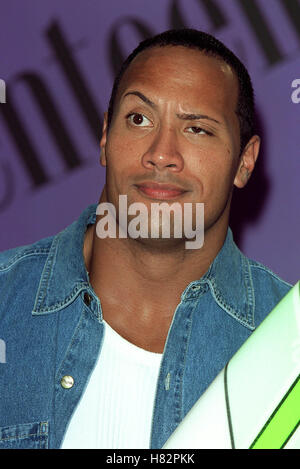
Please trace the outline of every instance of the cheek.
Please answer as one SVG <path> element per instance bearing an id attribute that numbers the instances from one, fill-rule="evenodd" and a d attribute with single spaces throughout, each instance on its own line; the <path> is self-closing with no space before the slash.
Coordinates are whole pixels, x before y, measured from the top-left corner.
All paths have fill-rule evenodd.
<path id="1" fill-rule="evenodd" d="M 138 159 L 139 151 L 138 146 L 135 142 L 134 144 L 122 135 L 115 136 L 112 134 L 106 146 L 106 153 L 107 165 L 113 167 L 115 171 L 119 173 L 135 165 Z"/>
<path id="2" fill-rule="evenodd" d="M 120 137 L 115 139 L 111 139 L 109 143 L 106 147 L 106 185 L 110 200 L 112 200 L 120 194 L 127 194 L 128 190 L 128 184 L 132 176 L 137 172 L 137 158 L 133 148 L 127 144 Z"/>
<path id="3" fill-rule="evenodd" d="M 189 172 L 192 179 L 197 180 L 196 184 L 202 192 L 201 196 L 207 203 L 211 203 L 217 200 L 221 200 L 227 197 L 233 186 L 233 182 L 235 175 L 235 166 L 232 156 L 232 151 L 230 146 L 222 146 L 222 149 L 212 148 L 201 151 L 191 159 L 191 163 L 189 166 Z"/>

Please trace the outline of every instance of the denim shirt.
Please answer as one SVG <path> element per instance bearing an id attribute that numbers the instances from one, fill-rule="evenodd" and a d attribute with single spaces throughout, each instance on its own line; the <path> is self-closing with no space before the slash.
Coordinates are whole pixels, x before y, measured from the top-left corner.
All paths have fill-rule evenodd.
<path id="1" fill-rule="evenodd" d="M 0 336 L 2 348 L 0 359 L 0 448 L 59 448 L 74 410 L 84 391 L 101 349 L 104 326 L 100 301 L 93 290 L 84 264 L 83 251 L 84 235 L 88 225 L 96 222 L 96 205 L 91 205 L 81 215 L 77 221 L 55 236 L 46 238 L 28 246 L 14 248 L 0 254 Z M 280 279 L 266 267 L 245 257 L 233 242 L 231 230 L 229 228 L 225 243 L 205 275 L 187 286 L 175 311 L 166 342 L 158 380 L 152 423 L 151 448 L 160 449 L 192 406 L 243 343 L 271 310 L 290 289 L 290 285 Z M 68 388 L 62 386 L 64 376 L 71 376 L 74 384 Z"/>

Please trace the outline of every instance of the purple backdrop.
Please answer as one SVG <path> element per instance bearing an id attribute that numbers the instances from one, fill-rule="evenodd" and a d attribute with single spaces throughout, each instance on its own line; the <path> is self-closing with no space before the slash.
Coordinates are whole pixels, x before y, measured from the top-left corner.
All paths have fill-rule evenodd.
<path id="1" fill-rule="evenodd" d="M 235 51 L 249 69 L 256 93 L 259 129 L 264 142 L 258 166 L 247 188 L 236 195 L 231 223 L 239 246 L 249 256 L 269 266 L 282 277 L 294 284 L 299 278 L 299 241 L 300 237 L 299 196 L 299 136 L 300 94 L 292 86 L 293 81 L 300 78 L 300 5 L 298 0 L 180 0 L 160 0 L 152 3 L 146 0 L 23 0 L 0 0 L 0 78 L 6 81 L 6 103 L 0 103 L 0 250 L 33 242 L 40 238 L 54 234 L 72 222 L 89 203 L 97 202 L 103 183 L 105 174 L 99 163 L 99 142 L 102 116 L 107 107 L 113 76 L 120 61 L 138 42 L 149 34 L 176 27 L 195 27 L 212 33 Z"/>

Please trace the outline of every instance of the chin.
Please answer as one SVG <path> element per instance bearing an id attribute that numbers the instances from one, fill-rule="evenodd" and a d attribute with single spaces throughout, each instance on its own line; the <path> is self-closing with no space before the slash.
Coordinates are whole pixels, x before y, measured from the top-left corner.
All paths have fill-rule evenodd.
<path id="1" fill-rule="evenodd" d="M 132 239 L 131 240 L 139 244 L 140 247 L 146 250 L 150 250 L 154 253 L 156 252 L 161 254 L 171 252 L 177 251 L 181 251 L 185 248 L 185 244 L 186 240 L 177 238 L 140 238 Z"/>

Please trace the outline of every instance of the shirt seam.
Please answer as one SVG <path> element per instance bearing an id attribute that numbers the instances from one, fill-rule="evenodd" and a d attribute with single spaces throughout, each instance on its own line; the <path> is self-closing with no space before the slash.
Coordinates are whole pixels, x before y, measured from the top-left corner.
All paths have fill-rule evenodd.
<path id="1" fill-rule="evenodd" d="M 254 268 L 262 270 L 267 273 L 269 274 L 277 280 L 278 280 L 279 283 L 284 284 L 289 287 L 293 286 L 292 285 L 281 278 L 271 270 L 262 264 L 258 263 L 255 261 L 249 261 L 251 269 L 252 268 Z"/>
<path id="2" fill-rule="evenodd" d="M 72 292 L 63 300 L 55 303 L 55 304 L 49 307 L 48 307 L 33 309 L 32 314 L 34 316 L 36 316 L 47 313 L 52 313 L 57 311 L 62 308 L 66 307 L 73 302 L 78 293 L 79 293 L 84 289 L 89 287 L 89 285 L 87 282 L 83 282 L 73 288 Z"/>
<path id="3" fill-rule="evenodd" d="M 8 270 L 15 264 L 19 261 L 24 259 L 25 258 L 30 256 L 43 255 L 48 255 L 50 250 L 50 248 L 42 248 L 44 249 L 35 250 L 19 254 L 10 259 L 8 263 L 0 265 L 0 271 L 4 271 Z"/>

